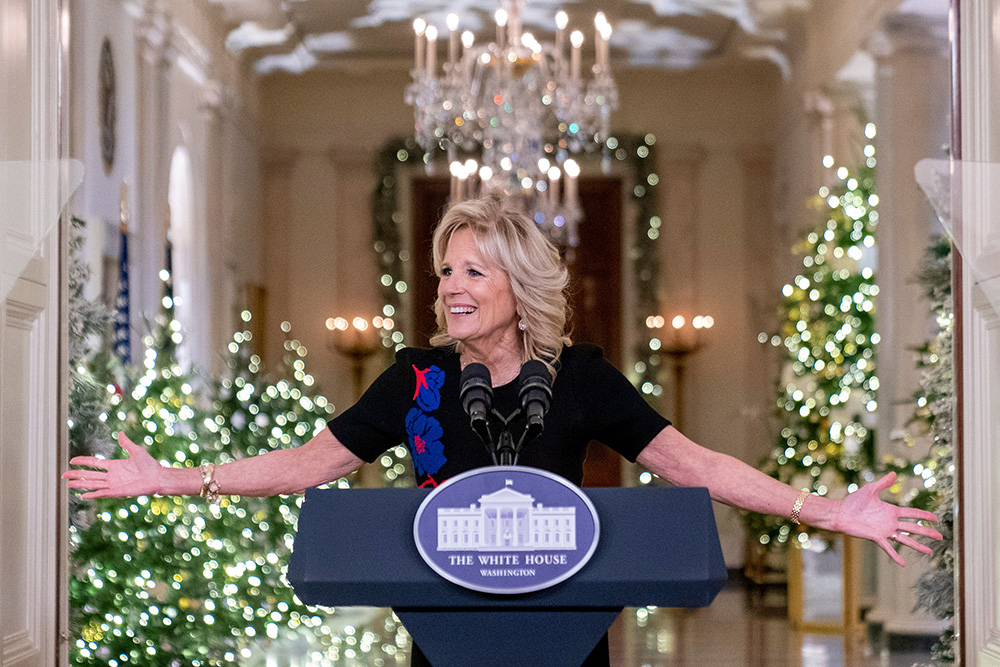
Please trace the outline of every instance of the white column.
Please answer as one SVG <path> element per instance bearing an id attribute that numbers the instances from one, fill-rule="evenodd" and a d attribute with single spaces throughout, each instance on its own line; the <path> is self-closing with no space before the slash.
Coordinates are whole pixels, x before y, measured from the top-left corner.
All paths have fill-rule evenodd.
<path id="1" fill-rule="evenodd" d="M 266 313 L 253 313 L 256 318 L 267 317 L 266 340 L 254 347 L 270 366 L 278 363 L 282 357 L 284 340 L 276 325 L 289 318 L 290 294 L 289 277 L 290 265 L 289 256 L 290 222 L 293 215 L 292 177 L 299 158 L 299 150 L 282 147 L 273 147 L 262 149 L 263 177 L 265 190 L 264 199 L 264 234 L 265 240 L 264 261 L 266 269 Z"/>
<path id="2" fill-rule="evenodd" d="M 996 231 L 997 189 L 974 183 L 974 175 L 984 173 L 979 165 L 990 164 L 990 174 L 995 177 L 1000 156 L 1000 110 L 996 103 L 1000 73 L 1000 0 L 962 0 L 959 20 L 961 64 L 961 143 L 957 156 L 974 169 L 965 171 L 961 207 L 952 206 L 960 214 L 963 227 L 961 289 L 956 295 L 959 311 L 956 345 L 959 351 L 956 373 L 961 400 L 958 414 L 961 419 L 960 496 L 956 519 L 961 554 L 957 554 L 965 574 L 958 593 L 964 618 L 959 639 L 963 647 L 962 663 L 974 667 L 995 667 L 1000 665 L 1000 523 L 997 512 L 1000 498 L 1000 319 L 976 281 L 969 262 L 976 264 L 981 279 L 996 276 L 1000 262 Z"/>
<path id="3" fill-rule="evenodd" d="M 773 393 L 759 391 L 763 379 L 777 377 L 780 371 L 780 353 L 772 345 L 759 343 L 755 336 L 760 332 L 771 332 L 775 327 L 777 308 L 781 297 L 776 265 L 775 240 L 777 231 L 774 216 L 774 155 L 770 147 L 761 145 L 745 148 L 740 155 L 742 174 L 742 197 L 744 216 L 742 231 L 745 263 L 740 274 L 749 277 L 742 286 L 750 335 L 743 337 L 743 359 L 742 378 L 746 402 L 741 411 L 746 431 L 746 451 L 732 453 L 752 465 L 769 452 L 774 442 L 773 407 L 775 397 Z"/>
<path id="4" fill-rule="evenodd" d="M 220 353 L 235 327 L 232 279 L 237 243 L 225 233 L 229 224 L 223 218 L 223 156 L 224 138 L 223 110 L 225 91 L 220 81 L 210 80 L 205 83 L 200 109 L 204 135 L 204 230 L 199 236 L 205 240 L 202 253 L 205 259 L 206 289 L 202 297 L 201 313 L 205 319 L 196 324 L 201 328 L 201 343 L 196 353 L 202 366 L 217 376 L 223 358 Z"/>
<path id="5" fill-rule="evenodd" d="M 877 245 L 876 281 L 880 288 L 874 324 L 882 339 L 878 351 L 878 376 L 880 381 L 877 418 L 878 456 L 894 454 L 910 458 L 923 457 L 930 443 L 908 448 L 902 437 L 915 407 L 911 398 L 919 386 L 920 377 L 913 348 L 929 339 L 936 330 L 922 287 L 915 281 L 930 235 L 940 229 L 932 210 L 914 180 L 914 164 L 926 157 L 943 158 L 949 130 L 948 109 L 950 91 L 947 27 L 944 21 L 900 15 L 885 19 L 884 30 L 873 38 L 872 49 L 876 58 L 876 129 L 877 186 L 880 200 Z M 910 549 L 900 549 L 909 566 L 903 569 L 884 558 L 877 559 L 877 603 L 868 620 L 882 624 L 887 634 L 936 634 L 944 626 L 924 613 L 912 611 L 917 603 L 913 588 L 923 569 L 921 557 Z"/>
<path id="6" fill-rule="evenodd" d="M 142 349 L 138 342 L 142 332 L 141 322 L 143 313 L 154 315 L 158 312 L 161 295 L 161 284 L 158 274 L 164 263 L 165 231 L 170 158 L 165 148 L 169 132 L 168 126 L 170 57 L 168 27 L 163 17 L 154 15 L 141 18 L 136 22 L 137 48 L 136 68 L 137 86 L 137 161 L 135 195 L 137 216 L 129 227 L 135 238 L 131 260 L 133 336 L 132 341 L 133 354 Z"/>

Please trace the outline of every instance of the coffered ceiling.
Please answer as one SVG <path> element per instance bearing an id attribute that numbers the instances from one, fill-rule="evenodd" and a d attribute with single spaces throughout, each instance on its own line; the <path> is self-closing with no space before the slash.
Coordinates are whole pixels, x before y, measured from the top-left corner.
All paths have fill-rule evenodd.
<path id="1" fill-rule="evenodd" d="M 421 17 L 445 32 L 445 16 L 454 11 L 460 18 L 460 30 L 472 30 L 478 42 L 491 39 L 495 31 L 493 16 L 500 0 L 212 0 L 221 10 L 231 29 L 227 41 L 228 48 L 251 61 L 259 75 L 277 71 L 300 72 L 310 69 L 403 66 L 414 57 L 413 19 Z M 542 40 L 550 39 L 555 29 L 555 13 L 561 8 L 570 15 L 570 29 L 582 29 L 590 42 L 594 15 L 603 10 L 614 29 L 610 44 L 612 67 L 685 68 L 742 59 L 771 59 L 781 64 L 789 16 L 808 9 L 812 0 L 591 0 L 528 0 L 523 18 L 524 27 Z"/>

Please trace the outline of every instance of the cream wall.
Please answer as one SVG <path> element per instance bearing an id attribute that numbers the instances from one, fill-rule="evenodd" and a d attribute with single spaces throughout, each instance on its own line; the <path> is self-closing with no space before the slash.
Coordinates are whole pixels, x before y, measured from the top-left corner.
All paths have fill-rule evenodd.
<path id="1" fill-rule="evenodd" d="M 120 187 L 124 180 L 129 183 L 132 351 L 139 354 L 146 320 L 158 312 L 162 287 L 158 275 L 164 261 L 165 225 L 171 156 L 182 146 L 191 157 L 193 218 L 185 240 L 180 239 L 174 256 L 175 274 L 186 272 L 191 296 L 178 313 L 188 334 L 180 356 L 200 368 L 216 371 L 221 367 L 221 354 L 236 325 L 236 312 L 244 284 L 258 282 L 262 252 L 260 179 L 255 80 L 223 47 L 226 31 L 216 7 L 197 0 L 169 3 L 136 3 L 118 0 L 71 3 L 71 153 L 85 163 L 85 179 L 69 210 L 88 221 L 89 257 L 95 264 L 95 276 L 100 276 L 100 254 L 117 254 Z M 117 149 L 112 173 L 105 174 L 100 159 L 97 93 L 97 72 L 101 43 L 106 35 L 112 40 L 117 88 Z"/>
<path id="2" fill-rule="evenodd" d="M 774 224 L 771 209 L 771 152 L 781 80 L 776 67 L 758 62 L 735 69 L 677 73 L 630 71 L 617 75 L 622 102 L 613 122 L 615 130 L 655 134 L 660 178 L 659 207 L 664 223 L 659 241 L 661 264 L 660 302 L 663 312 L 707 313 L 717 320 L 707 347 L 692 358 L 685 393 L 686 431 L 699 442 L 754 463 L 771 447 L 770 419 L 775 361 L 773 348 L 760 346 L 755 337 L 762 327 L 773 327 L 773 310 L 780 285 L 775 271 L 776 257 L 787 249 L 768 244 Z M 312 372 L 340 410 L 353 402 L 348 366 L 324 349 L 326 317 L 337 315 L 376 314 L 381 305 L 372 243 L 371 200 L 375 151 L 388 139 L 412 132 L 412 110 L 401 101 L 408 77 L 400 72 L 315 72 L 300 76 L 272 75 L 261 80 L 262 123 L 269 147 L 263 154 L 267 183 L 268 306 L 272 327 L 287 318 L 295 336 L 311 350 Z M 742 561 L 743 533 L 736 513 L 721 507 L 719 517 L 727 559 L 733 566 Z M 673 181 L 687 184 L 690 202 L 667 203 Z M 668 372 L 661 410 L 669 416 L 672 404 Z M 372 361 L 368 379 L 373 379 L 379 363 Z M 268 352 L 277 354 L 281 341 L 273 341 Z"/>

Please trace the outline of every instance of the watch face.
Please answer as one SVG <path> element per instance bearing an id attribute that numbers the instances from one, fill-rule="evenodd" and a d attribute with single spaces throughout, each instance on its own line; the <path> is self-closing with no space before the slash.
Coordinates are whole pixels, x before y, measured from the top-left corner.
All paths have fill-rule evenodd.
<path id="1" fill-rule="evenodd" d="M 99 92 L 98 96 L 101 150 L 102 162 L 106 173 L 110 173 L 114 164 L 116 141 L 116 87 L 114 66 L 111 45 L 109 39 L 105 37 L 101 49 L 99 68 Z"/>

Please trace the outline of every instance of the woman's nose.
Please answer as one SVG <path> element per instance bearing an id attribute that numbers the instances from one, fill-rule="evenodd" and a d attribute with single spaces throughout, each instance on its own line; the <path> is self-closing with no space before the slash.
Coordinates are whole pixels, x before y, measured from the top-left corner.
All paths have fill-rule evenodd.
<path id="1" fill-rule="evenodd" d="M 464 289 L 462 282 L 458 276 L 453 275 L 451 276 L 446 276 L 441 278 L 440 284 L 440 288 L 442 292 L 449 295 L 453 295 L 461 293 Z"/>

